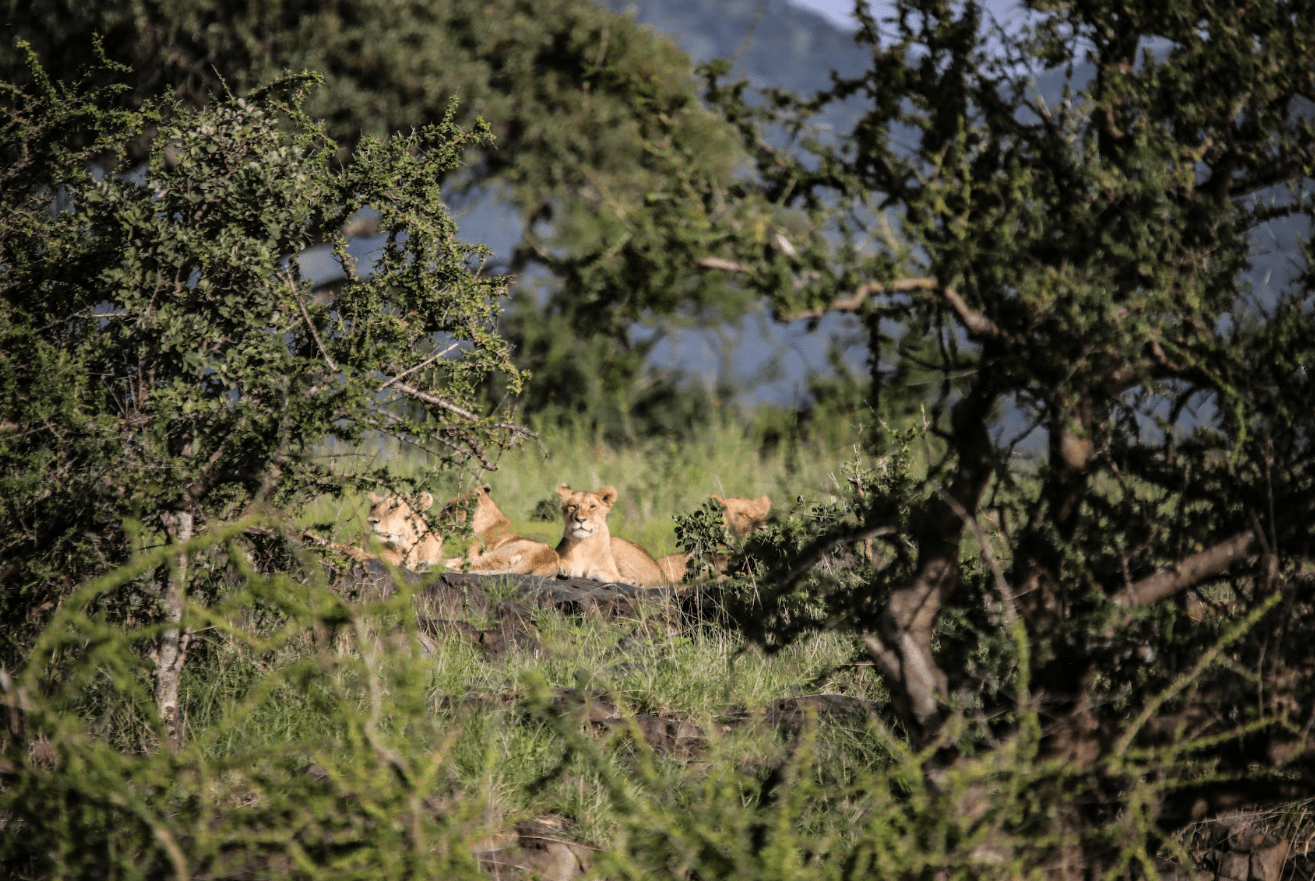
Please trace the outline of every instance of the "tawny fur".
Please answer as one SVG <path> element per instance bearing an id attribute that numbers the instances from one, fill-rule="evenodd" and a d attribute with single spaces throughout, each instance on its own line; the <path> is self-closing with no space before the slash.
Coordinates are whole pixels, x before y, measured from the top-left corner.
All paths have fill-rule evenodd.
<path id="1" fill-rule="evenodd" d="M 613 555 L 622 581 L 631 584 L 644 587 L 653 587 L 665 585 L 672 581 L 648 551 L 637 543 L 618 537 L 611 537 L 610 542 Z"/>
<path id="2" fill-rule="evenodd" d="M 723 508 L 723 519 L 728 529 L 734 538 L 741 539 L 763 527 L 770 512 L 771 504 L 769 497 L 764 495 L 752 500 L 738 497 L 729 497 L 724 499 L 713 493 L 709 499 Z"/>
<path id="3" fill-rule="evenodd" d="M 656 558 L 656 562 L 664 577 L 669 583 L 679 583 L 684 579 L 689 555 L 684 553 L 675 553 L 660 558 Z"/>
<path id="4" fill-rule="evenodd" d="M 475 504 L 472 519 L 472 530 L 478 539 L 468 550 L 465 556 L 447 559 L 447 569 L 483 574 L 526 574 L 552 578 L 558 574 L 559 562 L 557 552 L 547 544 L 519 535 L 513 524 L 491 497 L 491 487 L 485 485 L 457 496 L 447 504 L 440 516 L 464 524 L 472 498 Z"/>
<path id="5" fill-rule="evenodd" d="M 646 587 L 660 586 L 670 582 L 647 550 L 632 541 L 611 536 L 606 518 L 617 498 L 615 487 L 607 486 L 595 491 L 574 491 L 562 482 L 556 489 L 562 500 L 564 527 L 563 537 L 557 548 L 561 575 L 610 582 L 620 582 Z"/>
<path id="6" fill-rule="evenodd" d="M 371 509 L 369 515 L 369 522 L 374 535 L 385 545 L 380 557 L 391 564 L 413 569 L 441 566 L 444 562 L 442 537 L 431 529 L 427 521 L 406 499 L 396 495 L 382 496 L 370 493 Z M 435 503 L 432 494 L 423 491 L 417 498 L 423 510 L 428 510 Z"/>
<path id="7" fill-rule="evenodd" d="M 572 491 L 566 483 L 560 483 L 557 488 L 563 516 L 563 535 L 556 549 L 559 559 L 559 574 L 566 577 L 584 578 L 604 582 L 618 582 L 622 580 L 612 548 L 610 532 L 605 519 L 617 498 L 615 487 L 605 486 L 595 491 Z"/>
<path id="8" fill-rule="evenodd" d="M 301 534 L 304 538 L 329 551 L 343 556 L 357 562 L 363 562 L 371 560 L 380 559 L 379 555 L 371 553 L 359 547 L 337 543 L 331 541 L 310 530 L 306 530 Z"/>
<path id="9" fill-rule="evenodd" d="M 722 508 L 724 524 L 730 536 L 738 542 L 764 526 L 771 509 L 769 496 L 763 495 L 755 499 L 732 497 L 723 498 L 713 493 L 709 498 L 714 505 Z M 677 553 L 658 558 L 656 562 L 666 579 L 672 582 L 679 582 L 683 580 L 689 560 L 689 554 Z M 724 572 L 728 556 L 718 553 L 713 560 L 719 572 Z"/>

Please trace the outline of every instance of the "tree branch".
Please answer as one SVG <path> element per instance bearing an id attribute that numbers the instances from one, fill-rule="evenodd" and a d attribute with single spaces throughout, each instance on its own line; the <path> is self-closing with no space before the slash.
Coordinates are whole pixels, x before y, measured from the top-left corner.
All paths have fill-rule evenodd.
<path id="1" fill-rule="evenodd" d="M 477 414 L 434 395 L 398 381 L 400 375 L 390 380 L 382 386 L 380 390 L 392 387 L 403 393 L 420 401 L 437 407 L 469 421 L 478 423 L 480 418 Z M 499 423 L 490 423 L 489 427 L 506 430 L 511 432 L 518 437 L 527 438 L 537 438 L 536 434 L 528 429 L 514 423 L 501 422 Z"/>
<path id="2" fill-rule="evenodd" d="M 1160 570 L 1153 574 L 1127 585 L 1112 598 L 1116 604 L 1132 607 L 1139 607 L 1153 603 L 1194 586 L 1225 571 L 1240 559 L 1246 556 L 1257 539 L 1255 530 L 1247 530 L 1236 534 L 1211 547 L 1186 557 L 1170 568 Z"/>
<path id="3" fill-rule="evenodd" d="M 911 277 L 897 280 L 888 284 L 870 282 L 860 285 L 852 295 L 835 300 L 828 306 L 822 308 L 801 310 L 791 313 L 780 313 L 777 318 L 787 321 L 808 318 L 819 318 L 832 311 L 849 312 L 858 311 L 870 297 L 885 294 L 934 289 L 939 283 L 932 277 Z"/>
<path id="4" fill-rule="evenodd" d="M 790 568 L 782 572 L 774 572 L 767 581 L 784 585 L 786 589 L 792 589 L 801 577 L 813 568 L 833 548 L 839 545 L 864 542 L 872 538 L 898 534 L 897 527 L 887 524 L 873 526 L 866 526 L 840 533 L 823 535 L 790 561 Z"/>
<path id="5" fill-rule="evenodd" d="M 398 383 L 407 376 L 418 371 L 442 358 L 444 356 L 459 347 L 456 342 L 439 351 L 429 358 L 417 364 L 406 370 L 396 374 L 393 378 L 385 382 L 377 391 L 381 392 Z"/>
<path id="6" fill-rule="evenodd" d="M 993 471 L 993 448 L 985 421 L 996 401 L 992 370 L 984 365 L 973 390 L 952 408 L 952 442 L 960 462 L 947 490 L 928 500 L 920 514 L 912 519 L 912 535 L 918 545 L 918 567 L 909 585 L 893 592 L 884 611 L 879 633 L 866 633 L 863 638 L 872 657 L 887 678 L 893 707 L 900 713 L 915 744 L 924 746 L 936 739 L 944 722 L 949 680 L 937 664 L 932 649 L 934 625 L 941 606 L 959 585 L 961 562 L 959 556 L 960 536 L 977 511 L 981 495 Z"/>
<path id="7" fill-rule="evenodd" d="M 982 312 L 971 307 L 955 289 L 943 286 L 932 276 L 901 278 L 889 283 L 868 282 L 859 286 L 851 295 L 837 299 L 825 307 L 799 310 L 791 313 L 777 312 L 776 319 L 784 321 L 819 318 L 831 312 L 857 312 L 869 298 L 874 296 L 924 290 L 938 290 L 945 301 L 956 314 L 973 337 L 1005 340 L 1006 334 Z M 709 256 L 698 258 L 693 262 L 699 267 L 734 273 L 751 273 L 753 268 L 748 264 Z"/>
<path id="8" fill-rule="evenodd" d="M 162 600 L 162 610 L 165 626 L 151 652 L 154 663 L 154 694 L 164 730 L 165 746 L 170 752 L 179 749 L 183 735 L 183 721 L 180 708 L 180 683 L 192 633 L 181 625 L 186 604 L 190 555 L 184 548 L 169 562 L 166 588 Z M 194 536 L 194 516 L 189 510 L 161 511 L 160 518 L 172 545 L 183 546 Z"/>
<path id="9" fill-rule="evenodd" d="M 323 359 L 331 372 L 335 374 L 341 370 L 327 351 L 300 295 L 295 279 L 289 277 L 288 282 L 291 290 L 298 305 L 307 327 Z"/>
<path id="10" fill-rule="evenodd" d="M 475 422 L 479 420 L 479 416 L 471 411 L 424 391 L 399 381 L 400 375 L 386 383 L 381 389 L 393 387 L 410 397 L 439 408 L 470 421 Z"/>
<path id="11" fill-rule="evenodd" d="M 752 272 L 752 267 L 747 264 L 716 257 L 701 257 L 694 260 L 695 265 L 703 268 L 736 273 L 748 273 Z"/>
<path id="12" fill-rule="evenodd" d="M 941 286 L 935 277 L 910 277 L 896 280 L 890 283 L 869 282 L 859 286 L 852 295 L 837 299 L 826 307 L 800 310 L 790 313 L 778 313 L 778 319 L 788 321 L 809 318 L 819 318 L 832 311 L 851 312 L 860 310 L 867 299 L 874 296 L 924 290 L 940 290 L 942 296 L 971 333 L 977 336 L 1001 339 L 1004 333 L 980 311 L 972 309 L 954 289 Z"/>

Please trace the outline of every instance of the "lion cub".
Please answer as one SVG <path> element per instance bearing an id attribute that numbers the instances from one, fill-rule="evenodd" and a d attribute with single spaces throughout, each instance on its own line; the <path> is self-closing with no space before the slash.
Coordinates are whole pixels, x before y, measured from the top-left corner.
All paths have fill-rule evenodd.
<path id="1" fill-rule="evenodd" d="M 491 486 L 484 485 L 457 496 L 448 503 L 440 516 L 459 523 L 465 522 L 470 501 L 474 499 L 472 530 L 478 539 L 468 550 L 465 556 L 447 559 L 447 569 L 483 574 L 524 574 L 555 578 L 559 568 L 558 553 L 547 544 L 519 535 L 510 520 L 491 498 Z"/>
<path id="2" fill-rule="evenodd" d="M 566 483 L 559 483 L 557 491 L 562 500 L 564 527 L 563 536 L 556 550 L 560 561 L 560 575 L 606 582 L 621 582 L 648 587 L 665 585 L 669 581 L 651 555 L 638 544 L 612 536 L 605 520 L 618 497 L 615 487 L 606 486 L 594 491 L 573 491 Z"/>

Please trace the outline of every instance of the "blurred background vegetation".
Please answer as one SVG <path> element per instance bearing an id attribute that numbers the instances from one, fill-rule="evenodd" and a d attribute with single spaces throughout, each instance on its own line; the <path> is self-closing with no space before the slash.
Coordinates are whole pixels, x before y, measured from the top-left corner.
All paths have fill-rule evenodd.
<path id="1" fill-rule="evenodd" d="M 682 433 L 737 402 L 778 404 L 785 412 L 761 416 L 778 427 L 810 421 L 814 406 L 849 412 L 857 400 L 841 390 L 864 381 L 861 354 L 827 362 L 830 341 L 864 342 L 856 321 L 829 319 L 817 334 L 801 323 L 773 328 L 760 300 L 729 275 L 701 271 L 689 262 L 702 255 L 703 231 L 691 230 L 684 255 L 668 230 L 641 227 L 647 200 L 658 197 L 673 167 L 701 181 L 729 187 L 746 159 L 730 126 L 703 107 L 691 62 L 730 56 L 755 86 L 806 90 L 826 86 L 830 69 L 858 72 L 864 55 L 850 36 L 782 0 L 767 4 L 662 3 L 617 5 L 618 14 L 590 0 L 544 3 L 330 3 L 311 12 L 295 3 L 249 7 L 222 3 L 177 5 L 9 3 L 2 13 L 14 36 L 29 41 L 55 78 L 76 78 L 92 56 L 96 34 L 109 57 L 132 68 L 128 105 L 166 89 L 186 104 L 199 105 L 225 90 L 239 95 L 286 70 L 314 69 L 326 78 L 306 107 L 345 152 L 363 136 L 380 136 L 440 119 L 453 95 L 461 125 L 479 116 L 490 122 L 495 141 L 471 152 L 441 183 L 464 240 L 494 249 L 488 271 L 511 274 L 511 303 L 501 323 L 519 366 L 539 377 L 516 402 L 522 414 L 538 419 L 595 422 L 612 443 Z M 0 72 L 14 82 L 26 77 L 22 56 L 9 41 L 0 48 Z M 655 240 L 621 261 L 602 258 L 635 237 Z M 335 267 L 314 259 L 306 267 L 329 283 L 338 277 Z M 356 251 L 366 254 L 377 241 L 363 222 Z"/>
<path id="2" fill-rule="evenodd" d="M 1107 878 L 1224 871 L 1243 852 L 1248 879 L 1311 871 L 1292 851 L 1315 793 L 1315 572 L 1309 523 L 1315 511 L 1315 275 L 1310 265 L 1315 154 L 1315 9 L 1309 1 L 1039 4 L 1006 32 L 975 2 L 857 3 L 857 33 L 801 32 L 784 1 L 597 4 L 586 0 L 1 2 L 4 97 L 0 420 L 5 634 L 0 864 L 15 877 L 476 877 L 498 853 L 526 873 L 526 840 L 567 842 L 572 869 L 604 877 Z M 727 577 L 652 604 L 609 593 L 556 605 L 512 582 L 336 581 L 346 564 L 308 551 L 302 529 L 358 544 L 367 490 L 445 497 L 485 480 L 522 534 L 554 540 L 553 486 L 619 488 L 612 531 L 666 554 L 679 530 L 721 553 Z M 701 504 L 712 493 L 773 498 L 768 526 L 732 548 Z M 1257 831 L 1244 851 L 1202 843 L 1239 811 Z"/>

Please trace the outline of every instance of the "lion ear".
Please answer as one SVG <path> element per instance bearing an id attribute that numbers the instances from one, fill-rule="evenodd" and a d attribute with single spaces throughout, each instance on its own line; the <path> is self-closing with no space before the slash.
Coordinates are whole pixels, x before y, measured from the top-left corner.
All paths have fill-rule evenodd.
<path id="1" fill-rule="evenodd" d="M 418 501 L 419 500 L 423 509 L 429 509 L 434 503 L 434 497 L 429 491 L 425 491 L 420 494 Z"/>
<path id="2" fill-rule="evenodd" d="M 379 502 L 383 501 L 383 497 L 376 494 L 375 492 L 371 491 L 369 495 L 370 501 L 372 505 L 378 504 Z"/>
<path id="3" fill-rule="evenodd" d="M 491 490 L 492 488 L 490 484 L 485 484 L 480 488 L 484 494 L 491 494 Z"/>
<path id="4" fill-rule="evenodd" d="M 556 490 L 559 496 L 563 499 L 568 499 L 573 492 L 565 482 L 560 482 L 557 487 Z"/>
<path id="5" fill-rule="evenodd" d="M 601 488 L 596 492 L 602 502 L 610 507 L 614 504 L 617 498 L 617 490 L 613 487 L 609 485 Z"/>
<path id="6" fill-rule="evenodd" d="M 771 506 L 770 498 L 766 495 L 762 495 L 753 501 L 755 506 L 754 511 L 755 516 L 760 517 L 764 517 L 770 512 Z"/>
<path id="7" fill-rule="evenodd" d="M 715 503 L 716 507 L 724 508 L 727 507 L 725 499 L 715 493 L 709 495 L 709 500 Z"/>

